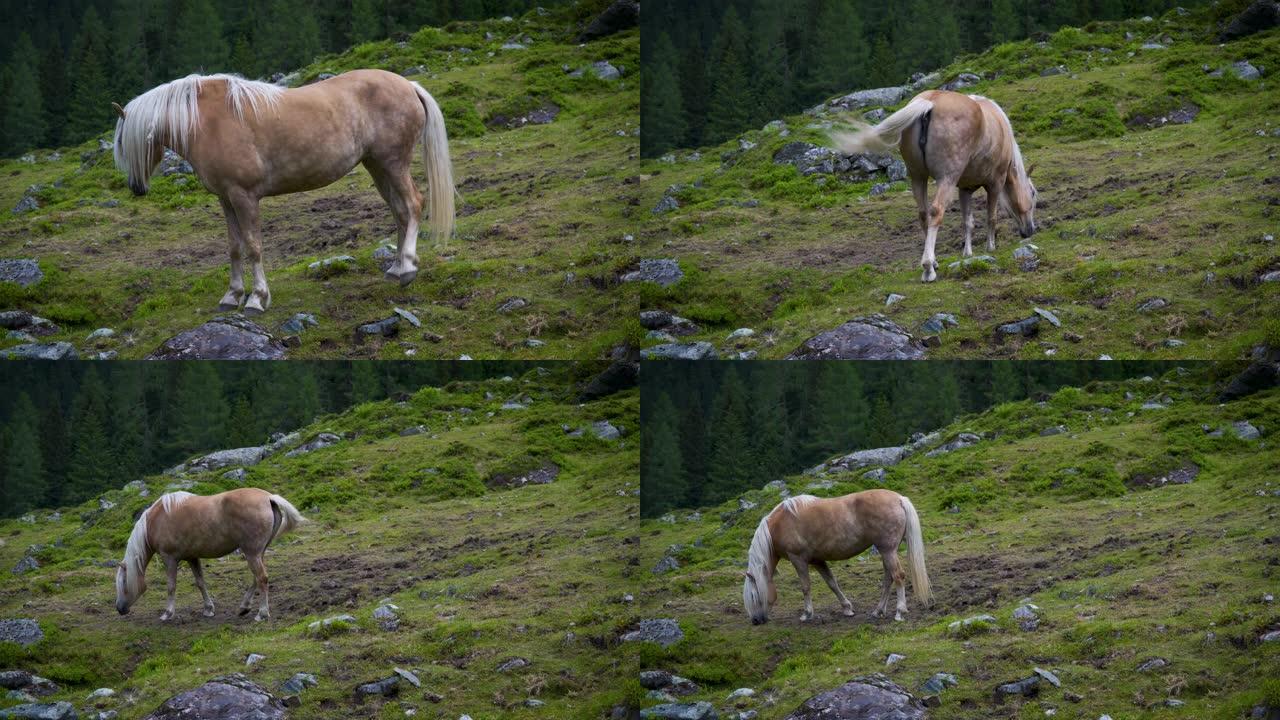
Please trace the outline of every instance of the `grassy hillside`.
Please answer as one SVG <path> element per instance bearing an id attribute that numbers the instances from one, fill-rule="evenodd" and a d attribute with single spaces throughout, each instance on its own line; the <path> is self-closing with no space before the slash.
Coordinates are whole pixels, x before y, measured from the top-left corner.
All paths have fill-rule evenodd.
<path id="1" fill-rule="evenodd" d="M 1024 272 L 1012 255 L 1020 240 L 1008 217 L 1001 218 L 995 262 L 948 271 L 961 254 L 963 226 L 957 202 L 949 210 L 938 239 L 939 280 L 926 286 L 919 281 L 923 242 L 908 182 L 872 197 L 872 182 L 845 183 L 827 175 L 801 176 L 793 166 L 773 164 L 774 153 L 793 140 L 827 145 L 827 127 L 862 113 L 821 112 L 784 118 L 786 137 L 777 125 L 750 132 L 724 145 L 646 162 L 643 207 L 650 211 L 669 193 L 682 207 L 652 216 L 640 235 L 646 256 L 678 259 L 687 277 L 669 288 L 644 287 L 641 308 L 670 310 L 699 324 L 704 331 L 681 340 L 709 340 L 725 351 L 727 333 L 744 325 L 758 331 L 732 347 L 781 358 L 806 338 L 859 315 L 882 312 L 913 333 L 936 312 L 953 313 L 960 325 L 943 333 L 935 357 L 1085 358 L 1231 358 L 1261 340 L 1279 338 L 1280 283 L 1259 281 L 1261 275 L 1279 268 L 1276 155 L 1280 149 L 1275 72 L 1280 71 L 1280 30 L 1219 45 L 1218 25 L 1247 3 L 1225 2 L 1212 9 L 1059 30 L 1051 36 L 1008 43 L 939 70 L 939 84 L 968 71 L 983 79 L 962 91 L 992 97 L 1008 112 L 1039 192 L 1038 270 Z M 1044 327 L 1037 339 L 993 342 L 995 326 L 1031 316 L 1034 307 L 1050 309 L 1062 320 L 1062 328 Z M 1147 129 L 1138 118 L 1160 117 L 1189 103 L 1200 109 L 1192 123 Z M 975 255 L 985 254 L 985 200 L 977 193 Z M 1241 80 L 1229 70 L 1236 61 L 1247 61 L 1263 71 L 1261 79 Z M 1137 306 L 1156 296 L 1169 301 L 1164 309 L 1140 313 Z M 891 292 L 907 298 L 886 308 Z"/>
<path id="2" fill-rule="evenodd" d="M 274 305 L 258 322 L 273 331 L 297 312 L 314 313 L 320 325 L 304 332 L 292 357 L 456 358 L 463 353 L 476 357 L 595 357 L 624 338 L 621 320 L 631 314 L 636 300 L 615 282 L 624 261 L 634 185 L 627 185 L 628 159 L 638 153 L 639 30 L 580 45 L 575 39 L 591 3 L 511 19 L 452 23 L 445 29 L 424 28 L 405 41 L 367 43 L 298 71 L 295 85 L 328 73 L 371 67 L 406 73 L 433 93 L 445 111 L 460 198 L 457 236 L 446 245 L 419 244 L 422 272 L 407 289 L 385 280 L 373 254 L 384 242 L 394 243 L 395 221 L 363 168 L 322 189 L 263 201 L 264 252 Z M 47 340 L 69 340 L 86 351 L 85 336 L 98 327 L 113 327 L 118 338 L 93 350 L 115 349 L 124 358 L 145 356 L 166 338 L 213 317 L 228 280 L 226 227 L 218 202 L 193 176 L 156 177 L 149 196 L 136 200 L 96 139 L 81 147 L 33 153 L 33 165 L 19 159 L 0 162 L 0 258 L 37 258 L 47 278 L 27 290 L 0 282 L 0 309 L 27 309 L 60 325 L 63 331 Z M 351 336 L 358 325 L 391 316 L 394 307 L 412 310 L 422 321 L 423 329 L 404 327 L 398 338 L 356 345 Z M 553 123 L 507 129 L 500 119 L 520 117 L 549 103 L 561 109 Z M 345 254 L 356 260 L 318 274 L 307 269 L 311 262 Z M 16 215 L 10 212 L 34 184 L 41 209 Z M 602 60 L 623 71 L 620 79 L 602 80 L 590 70 Z M 525 298 L 528 306 L 505 313 L 497 309 L 511 297 Z M 424 183 L 418 156 L 414 178 Z"/>
<path id="3" fill-rule="evenodd" d="M 686 639 L 665 649 L 647 644 L 641 652 L 641 669 L 665 669 L 698 683 L 700 691 L 680 701 L 708 700 L 721 710 L 756 710 L 760 719 L 784 717 L 809 696 L 878 670 L 913 692 L 937 672 L 954 673 L 959 685 L 945 690 L 930 718 L 1037 718 L 1051 713 L 1068 718 L 1237 718 L 1263 698 L 1280 705 L 1280 642 L 1260 643 L 1259 636 L 1280 625 L 1280 610 L 1263 593 L 1275 594 L 1279 458 L 1273 433 L 1280 427 L 1280 392 L 1274 390 L 1220 406 L 1201 369 L 1157 379 L 1063 389 L 1045 401 L 1005 404 L 942 429 L 939 443 L 965 430 L 983 435 L 981 443 L 930 459 L 918 453 L 889 469 L 883 485 L 910 497 L 921 515 L 935 604 L 925 609 L 913 600 L 904 623 L 870 618 L 883 575 L 879 558 L 867 555 L 831 566 L 857 614 L 847 618 L 818 575 L 813 573 L 814 622 L 799 623 L 802 600 L 794 572 L 785 560 L 779 570 L 779 598 L 770 623 L 753 628 L 742 606 L 742 573 L 755 524 L 780 500 L 777 489 L 757 489 L 719 507 L 676 512 L 667 520 L 642 520 L 641 564 L 646 573 L 669 554 L 680 568 L 654 576 L 637 603 L 646 617 L 677 618 Z M 790 492 L 834 496 L 878 485 L 856 472 L 786 477 Z M 992 702 L 995 686 L 1029 677 L 1036 666 L 1056 672 L 1062 689 L 1044 685 L 1037 699 Z M 1143 489 L 1143 478 L 1161 478 L 1188 462 L 1200 468 L 1193 482 Z M 1011 614 L 1026 598 L 1040 608 L 1038 629 L 1022 630 Z M 948 623 L 985 613 L 996 619 L 957 634 Z M 1243 420 L 1262 430 L 1261 439 L 1240 440 L 1230 427 Z M 755 697 L 728 703 L 726 696 L 740 686 L 756 689 Z M 1155 656 L 1169 661 L 1163 669 L 1140 673 L 1136 667 Z M 1042 430 L 1059 425 L 1067 432 L 1042 437 Z M 886 668 L 890 652 L 907 658 Z M 1149 401 L 1159 401 L 1165 409 L 1140 409 Z M 811 483 L 830 483 L 829 489 L 807 489 Z"/>
<path id="4" fill-rule="evenodd" d="M 372 402 L 304 428 L 295 443 L 327 430 L 345 438 L 333 446 L 288 459 L 279 453 L 248 469 L 243 484 L 269 489 L 287 497 L 312 521 L 268 550 L 272 619 L 258 624 L 234 614 L 249 573 L 239 556 L 205 562 L 207 584 L 218 605 L 214 619 L 200 616 L 200 598 L 185 567 L 179 575 L 178 618 L 166 624 L 158 619 L 165 602 L 163 564 L 151 565 L 149 591 L 125 618 L 114 611 L 113 563 L 121 557 L 133 517 L 173 481 L 194 481 L 192 491 L 205 494 L 238 486 L 218 472 L 144 478 L 151 495 L 144 498 L 132 487 L 102 495 L 116 506 L 101 511 L 97 500 L 82 506 L 0 524 L 0 618 L 28 617 L 38 620 L 46 639 L 28 649 L 0 642 L 0 669 L 26 668 L 63 686 L 50 700 L 70 700 L 80 709 L 90 691 L 106 685 L 118 692 L 101 707 L 119 711 L 119 718 L 141 718 L 168 697 L 224 673 L 240 671 L 272 691 L 297 672 L 313 673 L 320 684 L 303 692 L 296 718 L 432 717 L 599 717 L 621 698 L 613 678 L 631 674 L 635 660 L 613 647 L 623 609 L 625 558 L 634 548 L 621 527 L 638 512 L 638 391 L 579 405 L 561 370 L 535 369 L 523 377 L 422 389 L 403 402 Z M 422 689 L 402 684 L 398 699 L 353 701 L 356 685 L 389 677 L 396 666 L 416 672 Z M 523 473 L 550 462 L 560 469 L 554 483 L 491 490 L 493 477 Z M 399 608 L 399 629 L 383 630 L 371 613 L 387 597 Z M 308 623 L 346 613 L 357 619 L 318 636 L 307 632 Z M 590 425 L 606 420 L 625 431 L 619 439 L 599 440 Z M 33 545 L 40 568 L 23 574 L 9 572 Z M 500 673 L 496 667 L 515 656 L 529 660 L 528 666 Z M 427 432 L 402 437 L 401 430 L 423 424 Z M 246 669 L 250 652 L 267 658 Z M 525 409 L 501 409 L 514 399 Z"/>

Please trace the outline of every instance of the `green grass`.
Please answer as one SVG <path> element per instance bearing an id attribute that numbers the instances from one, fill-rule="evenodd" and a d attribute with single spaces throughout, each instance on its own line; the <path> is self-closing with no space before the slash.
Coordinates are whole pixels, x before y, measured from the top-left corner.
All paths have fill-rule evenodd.
<path id="1" fill-rule="evenodd" d="M 119 694 L 103 706 L 127 718 L 141 718 L 170 696 L 221 674 L 240 671 L 271 690 L 297 672 L 316 673 L 320 686 L 304 691 L 292 718 L 404 717 L 406 709 L 440 717 L 599 717 L 627 696 L 615 681 L 635 656 L 612 646 L 625 609 L 620 599 L 629 574 L 626 522 L 637 513 L 639 395 L 635 390 L 579 405 L 569 369 L 561 366 L 505 381 L 464 382 L 417 391 L 407 402 L 374 402 L 314 422 L 301 435 L 332 430 L 345 438 L 334 446 L 290 459 L 278 454 L 251 468 L 244 484 L 279 492 L 312 521 L 273 546 L 265 559 L 271 576 L 272 620 L 258 624 L 234 614 L 248 571 L 238 556 L 205 562 L 207 582 L 218 607 L 215 619 L 199 616 L 199 598 L 186 569 L 180 571 L 175 622 L 157 621 L 165 601 L 163 565 L 152 564 L 149 589 L 127 617 L 115 614 L 113 569 L 100 565 L 120 558 L 134 517 L 174 478 L 148 477 L 149 498 L 116 489 L 102 494 L 118 506 L 99 512 L 97 498 L 49 522 L 49 510 L 34 512 L 35 522 L 0 520 L 0 617 L 34 617 L 47 637 L 29 650 L 0 643 L 0 667 L 29 669 L 63 686 L 52 699 L 81 703 L 95 687 L 113 687 Z M 552 460 L 562 469 L 554 484 L 489 492 L 482 480 L 532 458 Z M 404 688 L 397 699 L 352 702 L 356 685 L 387 677 L 395 666 L 414 669 L 424 689 Z M 568 436 L 560 425 L 581 427 L 604 418 L 628 431 L 620 441 Z M 382 631 L 370 613 L 384 597 L 401 607 L 399 630 Z M 217 472 L 192 475 L 197 493 L 212 493 L 238 486 Z M 34 545 L 42 545 L 39 569 L 20 576 L 7 572 Z M 319 633 L 307 633 L 308 622 L 346 613 L 357 617 L 354 624 L 338 623 Z M 504 399 L 520 393 L 534 398 L 525 411 L 500 411 Z M 496 666 L 513 655 L 532 661 L 526 669 L 498 674 Z M 429 431 L 401 438 L 398 431 L 422 423 Z M 268 657 L 250 670 L 243 663 L 252 651 Z M 540 710 L 523 706 L 532 697 L 547 703 Z"/>
<path id="2" fill-rule="evenodd" d="M 981 54 L 959 58 L 940 73 L 945 80 L 965 70 L 989 78 L 964 91 L 990 96 L 1008 112 L 1040 193 L 1037 271 L 1023 272 L 1011 256 L 1019 241 L 1008 217 L 999 219 L 996 264 L 950 271 L 946 265 L 960 258 L 963 230 L 956 202 L 949 209 L 938 240 L 939 280 L 931 285 L 919 282 L 920 235 L 916 207 L 906 182 L 872 198 L 868 183 L 850 184 L 772 164 L 773 154 L 792 140 L 826 144 L 824 122 L 840 122 L 839 117 L 787 116 L 788 137 L 763 128 L 742 135 L 758 146 L 742 152 L 737 138 L 692 157 L 687 150 L 643 163 L 642 208 L 653 208 L 669 186 L 682 185 L 679 210 L 650 217 L 640 234 L 643 257 L 677 257 L 689 277 L 670 289 L 642 288 L 641 307 L 666 309 L 699 322 L 706 332 L 686 339 L 711 341 L 724 349 L 727 332 L 746 325 L 758 333 L 740 345 L 767 358 L 783 357 L 808 337 L 859 315 L 881 312 L 912 332 L 936 312 L 954 313 L 961 325 L 944 332 L 931 357 L 1094 358 L 1239 358 L 1255 344 L 1280 338 L 1280 328 L 1272 319 L 1280 305 L 1280 283 L 1258 283 L 1259 274 L 1280 267 L 1280 250 L 1262 237 L 1277 234 L 1274 157 L 1280 145 L 1275 118 L 1280 102 L 1271 71 L 1255 82 L 1205 73 L 1243 59 L 1267 68 L 1280 67 L 1280 32 L 1274 30 L 1218 46 L 1215 25 L 1241 4 L 1224 3 L 1184 15 L 1173 12 L 1152 21 L 1097 22 L 1083 29 L 1065 28 L 1044 40 L 1005 43 Z M 1062 328 L 1043 328 L 1036 339 L 993 342 L 996 325 L 1028 317 L 1036 306 L 1052 309 L 1064 322 Z M 1135 116 L 1163 114 L 1188 101 L 1201 108 L 1195 122 L 1150 130 L 1126 126 Z M 976 208 L 975 254 L 985 254 L 985 209 Z M 1139 313 L 1136 305 L 1153 295 L 1167 298 L 1172 304 L 1159 312 Z M 1141 50 L 1143 42 L 1166 35 L 1173 38 L 1165 50 Z M 1041 78 L 1041 69 L 1064 64 L 1070 73 Z M 886 309 L 885 298 L 892 292 L 908 298 Z"/>
<path id="3" fill-rule="evenodd" d="M 641 520 L 641 567 L 647 572 L 662 556 L 674 551 L 681 568 L 649 579 L 637 605 L 642 617 L 675 617 L 687 636 L 666 650 L 650 644 L 640 650 L 641 669 L 665 669 L 698 682 L 702 690 L 684 700 L 708 700 L 727 716 L 726 696 L 738 687 L 753 687 L 758 695 L 734 707 L 755 710 L 765 720 L 784 717 L 809 697 L 864 673 L 881 672 L 912 691 L 937 672 L 954 673 L 960 685 L 945 691 L 931 718 L 1044 717 L 1049 708 L 1066 717 L 1235 718 L 1264 698 L 1274 702 L 1280 645 L 1257 643 L 1257 636 L 1280 621 L 1280 613 L 1261 596 L 1275 591 L 1273 542 L 1280 499 L 1273 434 L 1280 425 L 1280 390 L 1219 405 L 1211 368 L 1200 367 L 1147 382 L 1096 383 L 1081 389 L 1064 389 L 1045 402 L 1019 401 L 955 421 L 942 435 L 971 431 L 985 437 L 978 445 L 931 459 L 915 454 L 890 470 L 883 485 L 909 496 L 920 512 L 935 603 L 927 609 L 911 598 L 906 622 L 870 619 L 883 572 L 878 557 L 864 555 L 832 566 L 857 615 L 848 619 L 818 576 L 812 577 L 816 620 L 800 624 L 801 597 L 794 573 L 785 561 L 779 566 L 778 601 L 768 625 L 753 627 L 742 608 L 741 585 L 747 545 L 759 519 L 779 501 L 778 493 L 760 489 L 742 493 L 758 507 L 740 512 L 737 498 L 689 520 L 689 510 L 675 511 L 675 523 Z M 1052 669 L 1063 680 L 1063 689 L 1044 688 L 1038 698 L 993 705 L 994 686 L 1027 677 L 1036 666 Z M 1123 481 L 1148 469 L 1170 470 L 1189 458 L 1202 469 L 1194 483 L 1131 491 Z M 858 472 L 827 475 L 836 485 L 829 490 L 806 489 L 813 476 L 785 477 L 791 491 L 833 496 L 868 487 Z M 1221 427 L 1245 418 L 1265 430 L 1262 440 L 1209 437 L 1200 426 Z M 1042 609 L 1038 630 L 1022 631 L 1010 615 L 1025 597 Z M 1138 674 L 1135 666 L 1156 655 L 1172 662 L 1164 671 Z M 949 622 L 988 613 L 997 620 L 949 632 Z M 1141 411 L 1142 402 L 1166 393 L 1174 402 L 1164 411 Z M 1069 432 L 1041 438 L 1039 431 L 1061 423 Z M 887 654 L 902 653 L 907 659 L 887 670 Z M 1180 709 L 1162 705 L 1170 697 L 1187 703 Z M 1067 691 L 1084 697 L 1076 703 L 1066 699 Z"/>
<path id="4" fill-rule="evenodd" d="M 633 232 L 635 186 L 623 182 L 636 171 L 628 161 L 638 153 L 639 33 L 633 30 L 581 46 L 573 41 L 584 5 L 503 21 L 466 22 L 419 30 L 403 47 L 390 41 L 368 43 L 300 69 L 300 80 L 367 66 L 399 72 L 423 64 L 428 72 L 413 76 L 443 105 L 460 197 L 457 235 L 446 244 L 419 243 L 420 274 L 406 289 L 384 279 L 371 253 L 385 241 L 394 242 L 395 221 L 362 167 L 327 188 L 263 200 L 264 256 L 274 304 L 257 322 L 272 331 L 297 312 L 315 313 L 321 326 L 305 331 L 290 357 L 457 358 L 593 358 L 633 336 L 634 289 L 616 284 L 617 275 L 631 260 L 622 236 Z M 35 151 L 36 164 L 0 160 L 0 257 L 35 257 L 48 277 L 26 291 L 11 284 L 0 285 L 0 308 L 28 310 L 57 322 L 64 331 L 46 339 L 71 341 L 83 354 L 114 349 L 122 359 L 144 357 L 169 337 L 212 318 L 228 282 L 226 227 L 218 202 L 194 177 L 155 177 L 147 197 L 133 199 L 107 151 L 81 169 L 81 154 L 97 149 L 97 140 L 61 150 L 62 160 L 48 163 L 49 151 Z M 562 110 L 553 124 L 508 130 L 488 130 L 485 123 L 496 114 L 526 109 L 531 100 L 555 102 Z M 394 306 L 413 310 L 425 328 L 404 328 L 397 338 L 355 344 L 355 326 L 390 316 Z M 625 70 L 622 79 L 571 78 L 561 67 L 581 68 L 601 59 Z M 340 274 L 307 272 L 308 263 L 344 253 L 356 257 L 355 266 Z M 16 216 L 9 213 L 30 185 L 43 185 L 40 210 Z M 117 330 L 117 339 L 90 348 L 84 337 L 103 325 Z M 528 34 L 534 41 L 523 52 L 499 49 L 507 36 Z M 517 295 L 532 301 L 528 307 L 505 315 L 495 310 L 504 299 Z M 415 159 L 415 177 L 421 185 L 420 159 Z M 18 342 L 0 338 L 0 350 Z"/>

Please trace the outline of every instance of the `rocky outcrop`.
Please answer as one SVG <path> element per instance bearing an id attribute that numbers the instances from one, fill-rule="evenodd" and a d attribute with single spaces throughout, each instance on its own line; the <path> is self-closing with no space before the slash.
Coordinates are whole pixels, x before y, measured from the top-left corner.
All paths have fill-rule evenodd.
<path id="1" fill-rule="evenodd" d="M 907 360 L 924 359 L 926 352 L 923 344 L 904 329 L 882 315 L 877 314 L 867 317 L 858 317 L 834 329 L 809 338 L 786 358 L 792 360 L 849 360 L 856 359 L 879 360 Z"/>
<path id="2" fill-rule="evenodd" d="M 216 451 L 189 461 L 186 468 L 190 471 L 211 471 L 229 467 L 240 467 L 256 465 L 268 454 L 268 448 L 259 446 Z"/>
<path id="3" fill-rule="evenodd" d="M 920 720 L 928 717 L 927 708 L 921 700 L 880 673 L 858 677 L 837 688 L 815 695 L 807 700 L 796 710 L 786 716 L 785 720 L 830 720 L 835 717 L 844 720 Z"/>
<path id="4" fill-rule="evenodd" d="M 598 16 L 592 20 L 577 38 L 578 42 L 588 42 L 615 34 L 622 31 L 638 26 L 640 17 L 640 3 L 636 0 L 616 0 Z"/>
<path id="5" fill-rule="evenodd" d="M 506 472 L 494 474 L 486 481 L 486 485 L 491 488 L 515 488 L 527 485 L 548 484 L 552 482 L 558 477 L 560 469 L 555 463 L 545 462 L 537 467 L 523 472 Z"/>
<path id="6" fill-rule="evenodd" d="M 1219 42 L 1228 42 L 1276 27 L 1280 25 L 1280 3 L 1275 0 L 1256 0 L 1251 5 L 1233 19 L 1219 35 Z"/>
<path id="7" fill-rule="evenodd" d="M 262 687 L 249 680 L 242 674 L 237 673 L 216 678 L 199 687 L 171 697 L 142 720 L 228 720 L 232 718 L 239 720 L 280 720 L 286 717 L 287 711 L 284 702 Z"/>
<path id="8" fill-rule="evenodd" d="M 238 315 L 229 315 L 216 318 L 193 329 L 185 331 L 167 340 L 146 358 L 153 360 L 183 360 L 206 359 L 237 360 L 276 360 L 286 358 L 286 349 L 284 343 L 262 327 Z"/>
<path id="9" fill-rule="evenodd" d="M 33 259 L 2 259 L 0 263 L 0 282 L 13 283 L 25 288 L 40 282 L 45 277 L 37 261 Z"/>
<path id="10" fill-rule="evenodd" d="M 621 635 L 620 640 L 624 642 L 645 642 L 658 644 L 665 648 L 683 640 L 684 634 L 676 620 L 667 618 L 662 619 L 642 620 L 630 630 Z"/>
<path id="11" fill-rule="evenodd" d="M 0 642 L 17 644 L 23 647 L 28 647 L 37 643 L 44 639 L 44 635 L 38 623 L 34 619 L 21 618 L 0 620 Z"/>

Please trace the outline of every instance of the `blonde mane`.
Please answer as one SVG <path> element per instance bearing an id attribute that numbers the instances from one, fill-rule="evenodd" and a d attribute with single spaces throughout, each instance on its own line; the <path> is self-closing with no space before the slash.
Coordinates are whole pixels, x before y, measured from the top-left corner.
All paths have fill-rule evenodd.
<path id="1" fill-rule="evenodd" d="M 164 494 L 141 513 L 132 530 L 125 550 L 124 563 L 127 569 L 126 582 L 130 597 L 136 597 L 141 589 L 141 580 L 144 576 L 146 567 L 152 555 L 147 538 L 148 532 L 148 515 L 157 505 L 161 506 L 164 512 L 168 513 L 194 495 L 187 492 L 179 491 Z"/>
<path id="2" fill-rule="evenodd" d="M 1024 164 L 1024 160 L 1017 141 L 1012 129 L 1012 124 L 1004 110 L 993 100 L 984 96 L 976 95 L 968 96 L 978 102 L 987 102 L 999 113 L 1005 124 L 1008 134 L 1008 139 L 1012 146 L 1012 158 L 1011 162 L 1014 168 L 1020 184 L 1027 186 L 1030 181 Z M 1004 193 L 1001 193 L 1000 202 L 1006 211 L 1013 213 L 1009 200 Z"/>
<path id="3" fill-rule="evenodd" d="M 114 139 L 114 158 L 117 167 L 133 178 L 144 178 L 151 170 L 155 161 L 152 140 L 158 137 L 162 143 L 180 154 L 186 154 L 191 135 L 200 123 L 198 100 L 202 82 L 221 81 L 226 82 L 228 100 L 237 118 L 243 122 L 246 107 L 256 114 L 263 110 L 275 111 L 284 88 L 260 81 L 248 80 L 236 75 L 226 74 L 204 75 L 192 74 L 156 87 L 134 98 L 124 107 L 124 116 L 117 121 Z"/>

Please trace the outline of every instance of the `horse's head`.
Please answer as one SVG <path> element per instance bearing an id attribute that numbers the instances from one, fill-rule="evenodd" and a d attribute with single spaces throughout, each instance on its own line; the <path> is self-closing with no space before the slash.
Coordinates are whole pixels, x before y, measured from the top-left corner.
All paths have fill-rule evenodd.
<path id="1" fill-rule="evenodd" d="M 1022 170 L 1020 162 L 1010 164 L 1003 192 L 1003 197 L 1009 211 L 1017 225 L 1020 236 L 1025 239 L 1031 237 L 1036 231 L 1034 212 L 1037 201 L 1037 191 L 1030 178 L 1030 169 Z"/>
<path id="2" fill-rule="evenodd" d="M 155 128 L 134 127 L 144 119 L 127 117 L 125 109 L 113 101 L 112 105 L 119 116 L 114 136 L 114 156 L 117 167 L 127 173 L 128 185 L 134 196 L 143 196 L 149 191 L 149 178 L 159 164 L 164 154 L 164 147 L 156 136 Z"/>
<path id="3" fill-rule="evenodd" d="M 767 576 L 761 569 L 744 572 L 744 582 L 743 593 L 744 605 L 753 625 L 763 624 L 767 622 L 771 608 L 776 603 L 776 588 L 771 577 Z"/>
<path id="4" fill-rule="evenodd" d="M 116 572 L 116 587 L 117 593 L 116 608 L 120 615 L 124 615 L 128 613 L 131 606 L 146 590 L 145 570 L 130 569 L 128 558 L 127 560 L 118 564 Z"/>

